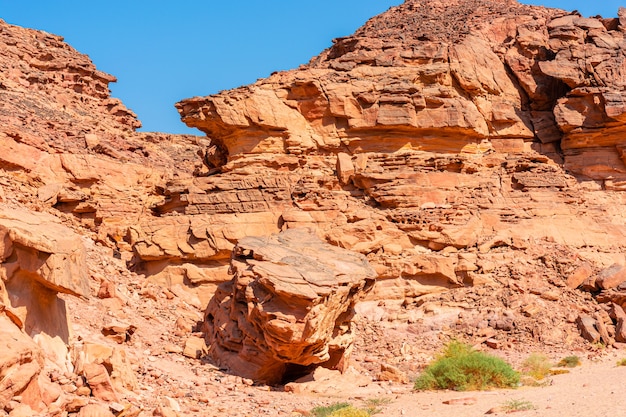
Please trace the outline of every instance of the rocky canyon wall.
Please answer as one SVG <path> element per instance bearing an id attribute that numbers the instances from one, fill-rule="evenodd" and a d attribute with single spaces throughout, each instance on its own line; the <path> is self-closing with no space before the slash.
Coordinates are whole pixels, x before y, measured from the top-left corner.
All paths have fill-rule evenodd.
<path id="1" fill-rule="evenodd" d="M 414 321 L 423 313 L 405 308 L 435 299 L 464 313 L 458 329 L 488 327 L 518 335 L 527 334 L 545 343 L 564 344 L 575 338 L 561 324 L 574 327 L 580 312 L 593 316 L 592 322 L 578 320 L 584 330 L 605 329 L 590 338 L 616 339 L 624 319 L 618 308 L 590 310 L 591 299 L 575 289 L 582 286 L 616 307 L 626 305 L 622 290 L 626 225 L 625 105 L 626 10 L 616 18 L 585 18 L 574 12 L 523 5 L 513 1 L 409 0 L 372 20 L 298 69 L 276 73 L 251 85 L 205 97 L 189 98 L 176 105 L 184 122 L 206 134 L 202 137 L 136 132 L 140 124 L 133 113 L 110 95 L 108 86 L 115 78 L 96 69 L 91 61 L 54 35 L 0 23 L 0 228 L 1 244 L 0 325 L 16 342 L 3 350 L 20 354 L 0 359 L 0 400 L 32 394 L 34 408 L 42 408 L 43 363 L 106 379 L 112 353 L 89 345 L 80 358 L 66 363 L 71 325 L 60 293 L 89 298 L 99 293 L 92 275 L 102 266 L 84 258 L 85 247 L 95 242 L 133 269 L 166 288 L 191 291 L 194 307 L 204 310 L 217 292 L 212 311 L 231 293 L 253 302 L 237 289 L 229 271 L 233 251 L 243 238 L 305 228 L 329 244 L 361 254 L 377 273 L 376 283 L 366 297 L 378 306 L 394 306 L 397 320 Z M 99 357 L 97 367 L 85 366 L 86 357 Z M 477 312 L 489 309 L 489 321 Z M 202 326 L 211 333 L 211 319 Z"/>
<path id="2" fill-rule="evenodd" d="M 598 268 L 625 261 L 620 253 L 625 231 L 620 209 L 624 196 L 620 191 L 626 169 L 622 158 L 624 50 L 623 18 L 584 18 L 576 13 L 523 5 L 510 1 L 408 1 L 371 20 L 352 36 L 335 40 L 333 46 L 299 69 L 277 73 L 257 83 L 208 97 L 194 97 L 176 104 L 184 122 L 205 132 L 211 140 L 213 168 L 209 176 L 170 181 L 163 188 L 163 200 L 154 206 L 161 219 L 132 227 L 132 244 L 144 266 L 165 281 L 176 279 L 203 286 L 227 278 L 225 261 L 238 238 L 251 234 L 265 234 L 287 228 L 310 227 L 330 243 L 365 254 L 380 276 L 372 297 L 410 301 L 423 295 L 493 278 L 490 257 L 552 241 L 590 254 Z"/>

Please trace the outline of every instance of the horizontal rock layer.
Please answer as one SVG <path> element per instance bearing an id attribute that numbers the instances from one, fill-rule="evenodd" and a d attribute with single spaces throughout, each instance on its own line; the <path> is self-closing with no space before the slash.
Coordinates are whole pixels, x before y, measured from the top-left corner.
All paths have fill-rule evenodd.
<path id="1" fill-rule="evenodd" d="M 183 119 L 190 126 L 197 127 L 219 143 L 233 160 L 252 153 L 298 154 L 316 152 L 391 152 L 404 149 L 457 153 L 479 147 L 482 140 L 502 140 L 507 150 L 523 150 L 514 140 L 558 143 L 563 151 L 566 168 L 575 174 L 597 179 L 624 178 L 625 169 L 620 145 L 624 127 L 624 36 L 619 19 L 583 18 L 577 14 L 501 1 L 473 2 L 454 2 L 443 9 L 439 1 L 409 1 L 372 20 L 352 36 L 336 40 L 335 45 L 298 70 L 277 73 L 254 84 L 209 97 L 188 99 L 176 104 Z"/>
<path id="2" fill-rule="evenodd" d="M 624 129 L 620 104 L 623 91 L 624 33 L 620 19 L 587 18 L 560 10 L 521 5 L 514 1 L 421 1 L 408 1 L 370 20 L 352 36 L 335 40 L 332 47 L 296 70 L 276 73 L 253 84 L 211 96 L 191 98 L 176 104 L 184 122 L 207 133 L 214 148 L 214 168 L 209 177 L 172 181 L 162 188 L 163 200 L 152 207 L 165 224 L 213 224 L 198 234 L 196 228 L 182 226 L 172 242 L 152 238 L 146 221 L 136 226 L 139 260 L 149 271 L 164 263 L 226 262 L 225 255 L 234 243 L 218 244 L 210 252 L 182 249 L 222 241 L 223 221 L 230 211 L 266 220 L 267 231 L 310 226 L 329 243 L 364 253 L 380 275 L 372 297 L 408 299 L 490 278 L 489 268 L 480 267 L 492 250 L 514 250 L 546 240 L 578 248 L 590 247 L 611 251 L 622 245 L 625 225 L 619 220 L 625 169 L 620 136 Z M 193 260 L 196 253 L 211 254 L 205 259 Z M 166 266 L 157 275 L 168 276 Z"/>

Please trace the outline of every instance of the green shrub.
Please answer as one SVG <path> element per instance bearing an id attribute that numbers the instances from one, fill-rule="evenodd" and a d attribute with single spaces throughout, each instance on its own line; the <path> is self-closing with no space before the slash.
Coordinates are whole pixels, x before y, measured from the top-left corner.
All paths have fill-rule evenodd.
<path id="1" fill-rule="evenodd" d="M 351 403 L 343 402 L 339 403 L 332 404 L 328 406 L 318 406 L 311 410 L 312 415 L 316 417 L 329 417 L 334 412 L 340 410 L 344 408 L 351 407 Z"/>
<path id="2" fill-rule="evenodd" d="M 459 391 L 472 390 L 481 390 L 495 388 L 516 387 L 519 383 L 519 374 L 513 370 L 509 364 L 497 357 L 476 351 L 471 346 L 454 341 L 449 344 L 441 355 L 425 369 L 415 382 L 414 388 L 419 390 L 450 389 Z"/>
<path id="3" fill-rule="evenodd" d="M 332 404 L 328 406 L 319 406 L 311 410 L 311 414 L 316 417 L 369 417 L 374 414 L 373 410 L 367 409 L 362 409 L 356 408 L 349 403 L 345 402 L 338 403 Z"/>
<path id="4" fill-rule="evenodd" d="M 338 410 L 331 413 L 329 417 L 370 417 L 371 414 L 365 410 L 356 408 L 352 406 L 347 406 L 349 407 L 342 408 Z"/>
<path id="5" fill-rule="evenodd" d="M 573 368 L 581 365 L 581 361 L 579 357 L 574 355 L 570 356 L 568 356 L 560 360 L 557 366 L 562 367 L 564 367 Z"/>
<path id="6" fill-rule="evenodd" d="M 544 355 L 534 353 L 529 356 L 523 363 L 522 368 L 523 373 L 530 376 L 536 380 L 541 380 L 547 377 L 550 373 L 552 366 L 548 358 Z"/>
<path id="7" fill-rule="evenodd" d="M 617 362 L 617 366 L 626 366 L 626 358 L 622 359 Z"/>

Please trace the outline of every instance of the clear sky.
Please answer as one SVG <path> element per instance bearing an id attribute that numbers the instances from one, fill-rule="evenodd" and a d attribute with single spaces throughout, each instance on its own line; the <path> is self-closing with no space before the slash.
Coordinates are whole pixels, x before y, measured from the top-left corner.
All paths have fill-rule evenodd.
<path id="1" fill-rule="evenodd" d="M 351 34 L 371 17 L 399 4 L 403 0 L 322 0 L 310 1 L 288 0 L 181 0 L 110 0 L 103 2 L 76 0 L 0 0 L 0 18 L 11 24 L 43 30 L 62 36 L 77 50 L 89 55 L 99 69 L 117 76 L 119 82 L 111 85 L 112 93 L 138 114 L 146 130 L 176 133 L 200 133 L 186 127 L 179 119 L 174 103 L 188 97 L 207 95 L 253 82 L 275 71 L 295 68 L 331 45 L 331 39 Z M 578 11 L 586 16 L 601 15 L 614 18 L 620 4 L 626 4 L 626 0 L 525 0 L 521 2 Z"/>

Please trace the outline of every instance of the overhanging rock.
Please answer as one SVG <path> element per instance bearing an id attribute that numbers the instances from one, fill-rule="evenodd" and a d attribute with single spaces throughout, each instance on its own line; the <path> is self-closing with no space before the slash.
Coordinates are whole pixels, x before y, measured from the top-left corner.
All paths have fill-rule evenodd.
<path id="1" fill-rule="evenodd" d="M 354 304 L 373 286 L 376 274 L 363 255 L 327 244 L 305 229 L 292 229 L 267 237 L 248 237 L 241 239 L 233 251 L 231 270 L 234 274 L 233 279 L 220 287 L 207 308 L 203 328 L 210 346 L 209 353 L 212 359 L 235 374 L 269 384 L 277 383 L 318 366 L 342 370 L 352 347 L 351 319 L 354 313 Z"/>

